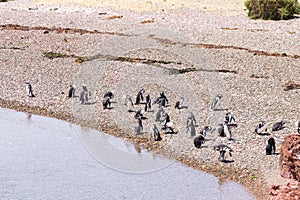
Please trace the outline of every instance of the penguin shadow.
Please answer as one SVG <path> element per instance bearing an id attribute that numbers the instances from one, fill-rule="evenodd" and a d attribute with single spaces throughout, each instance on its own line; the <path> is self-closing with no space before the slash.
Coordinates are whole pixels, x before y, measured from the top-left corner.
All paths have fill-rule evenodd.
<path id="1" fill-rule="evenodd" d="M 94 102 L 88 102 L 81 105 L 93 105 L 97 103 L 96 101 Z"/>
<path id="2" fill-rule="evenodd" d="M 239 126 L 236 124 L 230 124 L 227 126 L 231 127 L 235 127 L 235 128 Z"/>
<path id="3" fill-rule="evenodd" d="M 267 132 L 263 132 L 265 133 L 259 133 L 256 135 L 265 136 L 270 136 L 271 134 Z"/>
<path id="4" fill-rule="evenodd" d="M 205 142 L 210 141 L 217 141 L 214 139 L 205 139 Z"/>
<path id="5" fill-rule="evenodd" d="M 114 101 L 110 101 L 110 103 L 116 104 L 118 102 Z"/>
<path id="6" fill-rule="evenodd" d="M 281 154 L 278 152 L 277 152 L 273 154 L 266 154 L 266 156 L 279 155 Z"/>
<path id="7" fill-rule="evenodd" d="M 145 131 L 144 132 L 140 132 L 134 135 L 144 135 L 149 133 Z"/>
<path id="8" fill-rule="evenodd" d="M 116 107 L 108 107 L 106 108 L 102 109 L 104 110 L 111 110 L 115 108 Z"/>
<path id="9" fill-rule="evenodd" d="M 148 110 L 150 111 L 145 111 L 149 113 L 154 113 L 154 110 Z"/>
<path id="10" fill-rule="evenodd" d="M 188 109 L 188 106 L 180 106 L 182 107 L 178 108 L 179 110 L 184 109 Z"/>
<path id="11" fill-rule="evenodd" d="M 168 134 L 174 135 L 172 134 L 178 134 L 178 131 L 174 132 L 176 131 L 168 131 L 163 133 Z"/>
<path id="12" fill-rule="evenodd" d="M 202 149 L 202 148 L 205 149 L 210 148 L 206 145 L 204 146 L 199 147 Z"/>
<path id="13" fill-rule="evenodd" d="M 223 108 L 219 108 L 217 109 L 213 109 L 213 111 L 228 111 L 228 108 L 225 108 L 221 109 Z"/>
<path id="14" fill-rule="evenodd" d="M 69 99 L 75 98 L 79 98 L 79 96 L 75 95 L 72 97 L 67 96 L 67 98 L 71 98 Z"/>
<path id="15" fill-rule="evenodd" d="M 224 160 L 220 162 L 227 163 L 233 163 L 235 161 L 233 160 Z"/>
<path id="16" fill-rule="evenodd" d="M 286 128 L 287 127 L 283 127 L 279 128 L 275 130 L 273 130 L 274 132 L 282 130 Z"/>

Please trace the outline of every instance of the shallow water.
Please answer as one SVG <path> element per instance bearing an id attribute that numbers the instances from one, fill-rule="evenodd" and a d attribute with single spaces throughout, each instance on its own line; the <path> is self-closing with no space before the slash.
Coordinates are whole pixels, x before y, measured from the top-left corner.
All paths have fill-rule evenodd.
<path id="1" fill-rule="evenodd" d="M 132 145 L 118 138 L 55 119 L 22 113 L 0 108 L 0 199 L 211 199 L 246 199 L 256 199 L 247 190 L 238 184 L 231 182 L 219 184 L 217 178 L 205 173 L 186 167 L 181 164 L 150 153 L 144 150 L 138 150 Z"/>

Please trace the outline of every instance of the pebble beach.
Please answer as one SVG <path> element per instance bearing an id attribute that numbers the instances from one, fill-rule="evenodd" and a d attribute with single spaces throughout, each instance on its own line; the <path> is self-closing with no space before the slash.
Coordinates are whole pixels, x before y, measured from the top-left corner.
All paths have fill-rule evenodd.
<path id="1" fill-rule="evenodd" d="M 241 1 L 231 1 L 225 6 L 214 7 L 208 2 L 201 4 L 195 1 L 174 1 L 173 5 L 166 1 L 152 1 L 151 6 L 144 2 L 139 5 L 116 1 L 110 5 L 96 1 L 87 5 L 79 1 L 75 4 L 71 2 L 39 1 L 20 0 L 0 3 L 0 55 L 1 59 L 0 72 L 0 106 L 17 110 L 58 118 L 124 138 L 134 143 L 140 148 L 146 148 L 218 177 L 221 181 L 232 180 L 243 184 L 259 199 L 267 199 L 272 184 L 283 184 L 287 181 L 281 178 L 278 164 L 280 147 L 285 136 L 296 132 L 295 121 L 300 119 L 299 108 L 300 89 L 285 90 L 287 85 L 291 83 L 300 84 L 300 18 L 283 21 L 266 21 L 249 19 Z M 155 142 L 146 134 L 139 136 L 133 135 L 133 128 L 136 121 L 123 103 L 124 95 L 129 94 L 134 100 L 138 91 L 143 88 L 153 98 L 159 97 L 159 91 L 165 91 L 171 105 L 165 109 L 174 123 L 178 134 L 170 135 L 162 135 L 163 141 Z M 216 133 L 209 133 L 203 148 L 199 149 L 194 147 L 192 138 L 186 132 L 186 117 L 191 110 L 197 119 L 197 133 L 205 126 L 215 126 L 222 121 L 227 110 L 235 114 L 237 127 L 232 128 L 232 141 L 218 137 Z M 254 129 L 261 119 L 267 121 L 271 125 L 282 120 L 287 122 L 284 129 L 264 136 L 255 134 Z M 72 83 L 77 86 L 77 96 L 85 84 L 92 93 L 89 105 L 81 105 L 78 97 L 67 98 L 69 87 Z M 212 150 L 212 146 L 221 143 L 226 144 L 234 150 L 232 162 L 222 164 L 218 159 L 219 153 Z M 113 109 L 102 110 L 102 99 L 104 92 L 112 91 L 115 95 Z M 265 145 L 270 136 L 275 138 L 277 150 L 275 155 L 269 156 L 265 155 Z M 158 107 L 153 105 L 154 112 L 145 112 L 144 130 L 148 133 Z M 223 99 L 218 112 L 210 109 L 211 102 L 217 94 L 223 94 Z M 36 98 L 30 98 L 25 94 L 25 81 L 30 81 Z M 186 108 L 179 111 L 174 109 L 175 102 L 184 96 Z"/>

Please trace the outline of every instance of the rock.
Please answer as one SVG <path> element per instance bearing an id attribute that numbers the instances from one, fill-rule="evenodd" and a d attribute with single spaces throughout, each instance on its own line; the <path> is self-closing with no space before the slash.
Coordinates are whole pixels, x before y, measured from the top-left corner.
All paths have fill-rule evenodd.
<path id="1" fill-rule="evenodd" d="M 269 194 L 270 196 L 269 200 L 299 200 L 300 198 L 300 182 L 296 182 L 294 181 L 288 183 L 287 186 L 283 186 L 285 187 L 278 185 L 272 185 L 272 188 Z"/>
<path id="2" fill-rule="evenodd" d="M 300 181 L 300 160 L 299 156 L 300 148 L 300 135 L 298 134 L 292 134 L 284 138 L 280 151 L 280 158 L 279 163 L 281 170 L 281 176 L 285 178 L 289 178 L 294 179 Z"/>

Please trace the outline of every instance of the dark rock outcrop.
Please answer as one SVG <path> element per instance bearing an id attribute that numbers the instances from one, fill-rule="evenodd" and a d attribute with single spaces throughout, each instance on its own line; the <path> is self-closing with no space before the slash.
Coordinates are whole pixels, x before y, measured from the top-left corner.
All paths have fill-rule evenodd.
<path id="1" fill-rule="evenodd" d="M 280 151 L 280 158 L 279 163 L 281 170 L 281 176 L 285 178 L 295 179 L 300 182 L 300 135 L 298 134 L 292 134 L 284 138 Z"/>
<path id="2" fill-rule="evenodd" d="M 269 194 L 270 196 L 269 200 L 299 200 L 300 198 L 300 182 L 294 181 L 295 182 L 290 182 L 286 185 L 288 186 L 274 185 L 272 185 L 272 188 Z"/>

